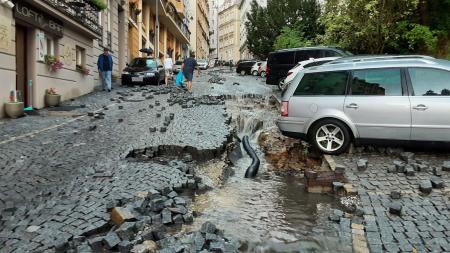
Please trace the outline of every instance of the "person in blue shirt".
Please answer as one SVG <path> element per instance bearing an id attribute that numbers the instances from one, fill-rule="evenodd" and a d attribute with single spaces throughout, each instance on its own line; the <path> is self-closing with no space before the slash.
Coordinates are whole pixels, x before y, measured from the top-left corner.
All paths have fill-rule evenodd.
<path id="1" fill-rule="evenodd" d="M 111 82 L 113 65 L 113 60 L 108 48 L 104 48 L 104 52 L 98 57 L 98 61 L 97 64 L 100 75 L 102 79 L 102 82 L 103 90 L 106 91 L 110 92 L 112 88 L 111 86 Z"/>
<path id="2" fill-rule="evenodd" d="M 192 84 L 194 69 L 197 69 L 198 71 L 198 76 L 200 73 L 200 71 L 198 67 L 197 61 L 195 59 L 195 54 L 191 54 L 191 55 L 189 58 L 185 59 L 182 65 L 182 71 L 187 81 L 187 87 L 186 87 L 189 92 L 192 92 Z"/>

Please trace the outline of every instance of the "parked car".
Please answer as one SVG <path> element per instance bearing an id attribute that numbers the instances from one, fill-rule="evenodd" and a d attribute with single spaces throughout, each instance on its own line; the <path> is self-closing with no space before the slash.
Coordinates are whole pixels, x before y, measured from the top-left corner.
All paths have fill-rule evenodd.
<path id="1" fill-rule="evenodd" d="M 240 61 L 236 68 L 236 72 L 240 74 L 241 75 L 247 75 L 251 74 L 252 67 L 256 64 L 256 61 Z"/>
<path id="2" fill-rule="evenodd" d="M 294 67 L 299 62 L 307 60 L 311 58 L 318 59 L 316 58 L 335 57 L 340 57 L 351 56 L 351 53 L 336 48 L 328 47 L 305 47 L 303 48 L 285 49 L 270 53 L 268 59 L 266 74 L 266 83 L 272 85 L 278 85 L 281 80 L 287 76 L 288 71 Z"/>
<path id="3" fill-rule="evenodd" d="M 204 70 L 208 69 L 208 61 L 203 59 L 199 59 L 198 61 L 197 59 L 197 62 L 199 69 Z"/>
<path id="4" fill-rule="evenodd" d="M 266 73 L 267 61 L 263 61 L 258 70 L 259 75 L 263 78 L 266 78 Z"/>
<path id="5" fill-rule="evenodd" d="M 251 74 L 254 76 L 258 76 L 259 74 L 259 72 L 258 72 L 260 65 L 261 67 L 262 62 L 257 62 L 252 66 L 251 70 Z"/>
<path id="6" fill-rule="evenodd" d="M 339 59 L 320 66 L 308 68 L 298 74 L 287 89 L 282 99 L 281 117 L 277 120 L 277 124 L 282 133 L 287 136 L 297 137 L 308 141 L 321 152 L 335 155 L 346 151 L 352 141 L 374 143 L 402 143 L 414 141 L 450 142 L 450 73 L 450 61 L 436 59 L 424 56 L 379 56 L 377 57 L 355 57 Z"/>
<path id="7" fill-rule="evenodd" d="M 132 60 L 122 72 L 122 85 L 147 85 L 149 84 L 158 85 L 165 81 L 165 72 L 163 67 L 158 59 L 152 58 L 139 57 Z"/>
<path id="8" fill-rule="evenodd" d="M 298 73 L 300 71 L 307 68 L 324 64 L 331 61 L 339 59 L 341 57 L 325 57 L 327 58 L 312 59 L 306 60 L 298 63 L 293 69 L 289 70 L 287 75 L 283 80 L 279 82 L 279 86 L 278 84 L 279 89 L 283 91 L 292 81 Z"/>
<path id="9" fill-rule="evenodd" d="M 177 60 L 174 65 L 173 67 L 173 71 L 176 75 L 180 70 L 181 72 L 181 66 L 182 68 L 183 61 L 179 60 Z"/>

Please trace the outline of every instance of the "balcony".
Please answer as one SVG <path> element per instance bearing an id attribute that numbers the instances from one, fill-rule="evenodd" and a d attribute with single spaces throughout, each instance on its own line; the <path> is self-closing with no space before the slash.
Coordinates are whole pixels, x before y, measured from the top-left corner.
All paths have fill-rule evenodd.
<path id="1" fill-rule="evenodd" d="M 78 7 L 69 3 L 73 1 L 63 0 L 41 0 L 62 13 L 88 29 L 98 35 L 102 35 L 102 28 L 99 23 L 98 16 L 98 11 L 92 11 L 92 7 L 90 1 L 86 0 L 78 0 L 78 2 L 85 5 L 90 10 L 85 10 L 85 7 Z"/>
<path id="2" fill-rule="evenodd" d="M 175 7 L 176 11 L 180 17 L 180 18 L 184 19 L 185 17 L 185 8 L 184 4 L 182 0 L 169 0 L 170 3 Z"/>

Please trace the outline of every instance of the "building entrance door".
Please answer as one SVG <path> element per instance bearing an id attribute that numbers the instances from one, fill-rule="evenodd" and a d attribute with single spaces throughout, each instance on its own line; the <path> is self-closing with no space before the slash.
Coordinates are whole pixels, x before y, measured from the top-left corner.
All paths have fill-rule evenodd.
<path id="1" fill-rule="evenodd" d="M 23 98 L 25 107 L 31 106 L 29 104 L 27 84 L 28 81 L 27 76 L 27 48 L 26 44 L 27 40 L 27 28 L 16 23 L 16 90 L 21 91 L 23 95 Z"/>

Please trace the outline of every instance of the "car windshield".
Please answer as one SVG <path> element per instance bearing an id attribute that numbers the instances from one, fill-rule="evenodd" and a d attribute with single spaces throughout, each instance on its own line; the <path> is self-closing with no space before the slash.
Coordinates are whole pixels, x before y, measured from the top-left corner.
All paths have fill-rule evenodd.
<path id="1" fill-rule="evenodd" d="M 175 65 L 182 65 L 184 63 L 181 61 L 176 61 Z"/>
<path id="2" fill-rule="evenodd" d="M 203 64 L 208 62 L 205 60 L 198 60 L 198 63 Z"/>
<path id="3" fill-rule="evenodd" d="M 133 59 L 129 65 L 131 67 L 142 67 L 157 68 L 157 64 L 155 60 L 156 59 L 142 58 L 135 58 L 134 61 Z"/>

